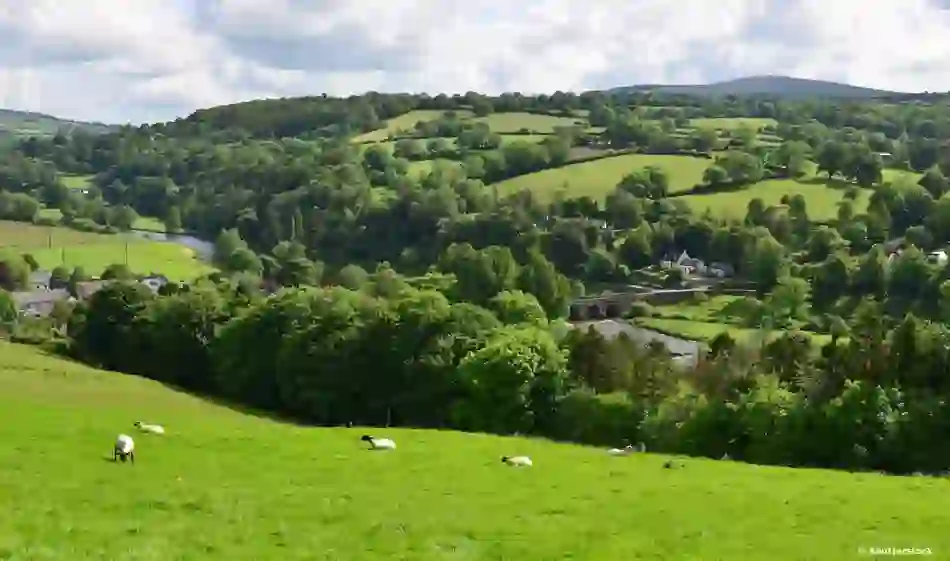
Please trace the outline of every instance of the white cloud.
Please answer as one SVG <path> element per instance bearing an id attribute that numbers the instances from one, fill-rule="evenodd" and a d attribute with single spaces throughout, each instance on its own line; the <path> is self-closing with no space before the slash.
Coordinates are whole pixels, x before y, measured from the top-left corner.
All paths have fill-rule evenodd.
<path id="1" fill-rule="evenodd" d="M 642 83 L 696 83 L 764 73 L 820 78 L 895 90 L 950 90 L 950 11 L 943 0 L 718 0 L 525 0 L 134 0 L 83 0 L 6 0 L 0 8 L 0 106 L 41 111 L 72 118 L 135 122 L 174 118 L 201 107 L 265 96 L 328 94 L 343 95 L 365 91 L 487 92 L 576 90 Z"/>

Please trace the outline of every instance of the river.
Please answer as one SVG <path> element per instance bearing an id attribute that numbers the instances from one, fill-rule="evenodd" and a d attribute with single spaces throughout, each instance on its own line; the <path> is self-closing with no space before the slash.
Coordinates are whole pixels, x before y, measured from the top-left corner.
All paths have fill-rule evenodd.
<path id="1" fill-rule="evenodd" d="M 699 358 L 702 346 L 699 342 L 682 339 L 663 334 L 659 332 L 635 326 L 623 321 L 609 319 L 591 321 L 575 322 L 571 324 L 574 328 L 588 329 L 591 325 L 606 338 L 614 338 L 622 332 L 627 334 L 630 338 L 645 346 L 652 341 L 658 341 L 664 344 L 676 361 L 690 365 L 695 365 Z"/>

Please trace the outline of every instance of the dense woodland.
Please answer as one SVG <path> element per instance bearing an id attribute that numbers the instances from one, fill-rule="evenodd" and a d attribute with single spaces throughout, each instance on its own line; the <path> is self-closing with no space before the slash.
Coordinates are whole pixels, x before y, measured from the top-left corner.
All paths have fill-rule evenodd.
<path id="1" fill-rule="evenodd" d="M 373 423 L 529 433 L 600 444 L 639 439 L 653 449 L 766 463 L 930 472 L 950 469 L 946 436 L 950 427 L 950 268 L 933 265 L 924 254 L 950 243 L 950 106 L 946 99 L 843 101 L 583 95 L 557 93 L 550 96 L 421 96 L 372 94 L 344 99 L 321 97 L 253 102 L 198 111 L 185 119 L 94 136 L 80 132 L 22 141 L 0 159 L 0 219 L 38 222 L 41 207 L 59 208 L 66 226 L 127 230 L 138 215 L 160 217 L 171 231 L 187 230 L 216 241 L 215 261 L 222 274 L 157 296 L 134 284 L 113 284 L 56 321 L 67 324 L 69 352 L 92 363 L 157 379 L 316 423 Z M 629 282 L 636 272 L 675 250 L 730 264 L 759 294 L 744 301 L 749 324 L 830 334 L 833 341 L 820 349 L 797 331 L 752 347 L 722 335 L 694 369 L 677 366 L 663 350 L 565 327 L 568 303 L 592 285 Z M 771 207 L 753 198 L 742 221 L 695 215 L 669 191 L 667 174 L 656 168 L 631 170 L 605 202 L 564 197 L 544 204 L 528 191 L 502 198 L 492 185 L 500 180 L 570 163 L 579 150 L 596 158 L 625 153 L 702 155 L 710 164 L 695 193 L 740 189 L 765 177 L 798 177 L 808 164 L 840 182 L 847 194 L 834 220 L 818 224 L 799 195 Z M 593 128 L 564 126 L 542 142 L 502 142 L 496 131 L 458 119 L 460 111 L 585 115 Z M 672 134 L 678 123 L 700 117 L 773 117 L 778 146 L 763 146 L 746 130 L 723 137 L 700 130 L 685 138 Z M 352 143 L 351 139 L 413 109 L 444 112 L 395 140 L 395 151 Z M 422 177 L 408 173 L 410 163 L 433 155 L 461 162 L 461 174 L 437 166 Z M 0 281 L 10 290 L 22 282 L 29 265 L 18 256 L 6 256 Z M 63 185 L 66 174 L 94 175 L 94 185 L 85 195 Z M 883 182 L 884 167 L 917 171 L 922 179 Z M 873 190 L 865 213 L 852 204 L 863 188 Z M 268 298 L 260 291 L 261 282 L 285 288 Z M 892 263 L 885 248 L 906 248 Z"/>

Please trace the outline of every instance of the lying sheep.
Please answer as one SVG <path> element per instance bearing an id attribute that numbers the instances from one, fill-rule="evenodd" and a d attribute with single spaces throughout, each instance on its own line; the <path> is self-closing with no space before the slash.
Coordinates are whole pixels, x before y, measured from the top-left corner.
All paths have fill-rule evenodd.
<path id="1" fill-rule="evenodd" d="M 518 467 L 529 467 L 533 465 L 532 461 L 529 457 L 525 456 L 517 456 L 511 457 L 507 456 L 503 456 L 501 459 L 502 462 L 508 465 Z"/>
<path id="2" fill-rule="evenodd" d="M 128 459 L 134 464 L 134 441 L 130 436 L 123 434 L 119 434 L 114 445 L 114 453 L 113 460 L 117 462 L 120 457 L 123 463 Z"/>
<path id="3" fill-rule="evenodd" d="M 372 437 L 368 435 L 362 435 L 361 440 L 369 443 L 371 448 L 375 450 L 394 450 L 396 446 L 393 440 L 387 439 L 379 439 Z"/>
<path id="4" fill-rule="evenodd" d="M 155 424 L 148 424 L 140 422 L 135 422 L 134 426 L 143 432 L 147 432 L 155 434 L 163 435 L 165 434 L 165 430 L 163 426 Z"/>

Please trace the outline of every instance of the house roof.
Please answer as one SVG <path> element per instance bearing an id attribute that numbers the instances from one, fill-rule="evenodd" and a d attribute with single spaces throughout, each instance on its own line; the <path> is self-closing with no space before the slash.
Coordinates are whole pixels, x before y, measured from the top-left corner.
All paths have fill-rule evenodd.
<path id="1" fill-rule="evenodd" d="M 34 283 L 39 282 L 46 283 L 50 281 L 51 277 L 51 272 L 43 270 L 38 270 L 32 272 L 29 277 L 29 282 Z"/>
<path id="2" fill-rule="evenodd" d="M 110 281 L 104 280 L 99 280 L 95 281 L 85 281 L 76 283 L 76 292 L 79 298 L 83 299 L 87 298 L 105 286 Z"/>

